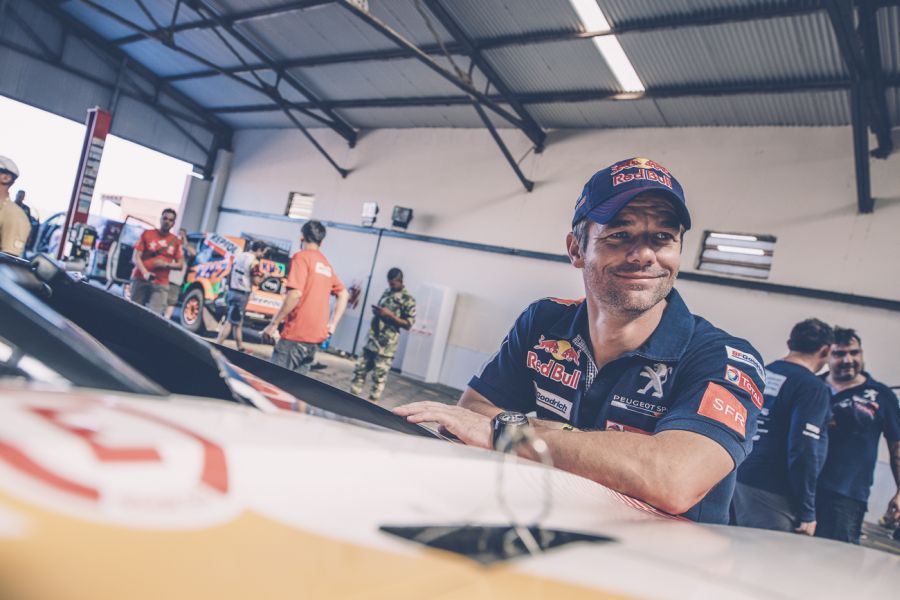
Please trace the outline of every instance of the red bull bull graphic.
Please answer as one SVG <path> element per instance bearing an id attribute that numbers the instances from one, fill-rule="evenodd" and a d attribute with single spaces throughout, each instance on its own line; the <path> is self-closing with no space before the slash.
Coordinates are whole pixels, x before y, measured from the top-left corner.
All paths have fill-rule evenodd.
<path id="1" fill-rule="evenodd" d="M 526 358 L 526 366 L 553 381 L 559 382 L 572 389 L 576 389 L 580 380 L 581 375 L 581 371 L 577 369 L 571 372 L 566 371 L 564 365 L 559 363 L 555 360 L 551 360 L 545 363 L 541 362 L 536 352 L 528 350 Z"/>
<path id="2" fill-rule="evenodd" d="M 617 164 L 612 167 L 611 172 L 613 175 L 617 174 L 626 169 L 636 168 L 647 169 L 652 169 L 670 177 L 672 175 L 667 168 L 652 160 L 638 157 Z"/>
<path id="3" fill-rule="evenodd" d="M 558 361 L 564 361 L 573 362 L 576 366 L 580 366 L 580 357 L 581 351 L 574 347 L 569 341 L 563 340 L 547 340 L 542 334 L 537 345 L 533 348 L 539 350 L 543 350 L 549 353 Z"/>

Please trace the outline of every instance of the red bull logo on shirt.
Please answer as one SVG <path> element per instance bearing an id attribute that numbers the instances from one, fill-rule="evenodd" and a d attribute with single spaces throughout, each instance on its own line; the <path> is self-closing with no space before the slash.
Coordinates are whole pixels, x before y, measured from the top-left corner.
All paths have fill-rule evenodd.
<path id="1" fill-rule="evenodd" d="M 569 341 L 563 340 L 546 340 L 542 334 L 537 345 L 533 348 L 539 350 L 543 350 L 549 353 L 558 361 L 565 361 L 574 362 L 575 366 L 580 366 L 580 355 L 581 351 L 574 347 Z"/>
<path id="2" fill-rule="evenodd" d="M 555 360 L 551 360 L 545 363 L 541 362 L 536 352 L 528 350 L 526 358 L 526 366 L 553 381 L 559 382 L 572 389 L 576 389 L 580 380 L 581 375 L 581 371 L 577 369 L 571 372 L 566 371 L 564 365 Z"/>

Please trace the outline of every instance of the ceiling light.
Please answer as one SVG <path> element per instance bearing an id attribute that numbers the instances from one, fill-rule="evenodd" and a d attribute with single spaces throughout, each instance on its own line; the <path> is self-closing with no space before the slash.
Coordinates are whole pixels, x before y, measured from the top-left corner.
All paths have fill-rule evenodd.
<path id="1" fill-rule="evenodd" d="M 729 252 L 739 254 L 751 255 L 760 256 L 764 256 L 765 252 L 760 249 L 739 247 L 735 246 L 721 245 L 717 245 L 716 247 L 718 251 Z"/>
<path id="2" fill-rule="evenodd" d="M 622 89 L 627 92 L 644 92 L 645 88 L 615 35 L 606 35 L 592 37 L 595 45 L 603 57 Z M 611 28 L 602 11 L 597 4 L 596 0 L 569 0 L 587 32 L 610 32 Z"/>

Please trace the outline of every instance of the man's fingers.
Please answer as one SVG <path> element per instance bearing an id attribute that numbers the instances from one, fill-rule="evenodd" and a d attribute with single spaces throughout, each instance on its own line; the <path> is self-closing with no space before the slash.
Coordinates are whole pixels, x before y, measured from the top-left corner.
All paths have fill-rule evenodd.
<path id="1" fill-rule="evenodd" d="M 394 414 L 402 416 L 408 416 L 424 410 L 433 410 L 443 408 L 454 408 L 447 405 L 433 401 L 421 401 L 399 406 L 393 409 Z"/>

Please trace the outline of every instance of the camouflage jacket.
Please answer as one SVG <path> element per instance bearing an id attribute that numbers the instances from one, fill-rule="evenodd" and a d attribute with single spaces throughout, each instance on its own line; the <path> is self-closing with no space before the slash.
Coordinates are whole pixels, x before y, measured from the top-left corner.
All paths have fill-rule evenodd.
<path id="1" fill-rule="evenodd" d="M 373 316 L 365 349 L 389 357 L 395 355 L 399 342 L 401 329 L 395 322 Z M 416 314 L 416 301 L 405 287 L 401 291 L 396 292 L 386 289 L 378 302 L 378 306 L 389 310 L 398 317 L 409 321 L 411 326 L 414 322 Z"/>

